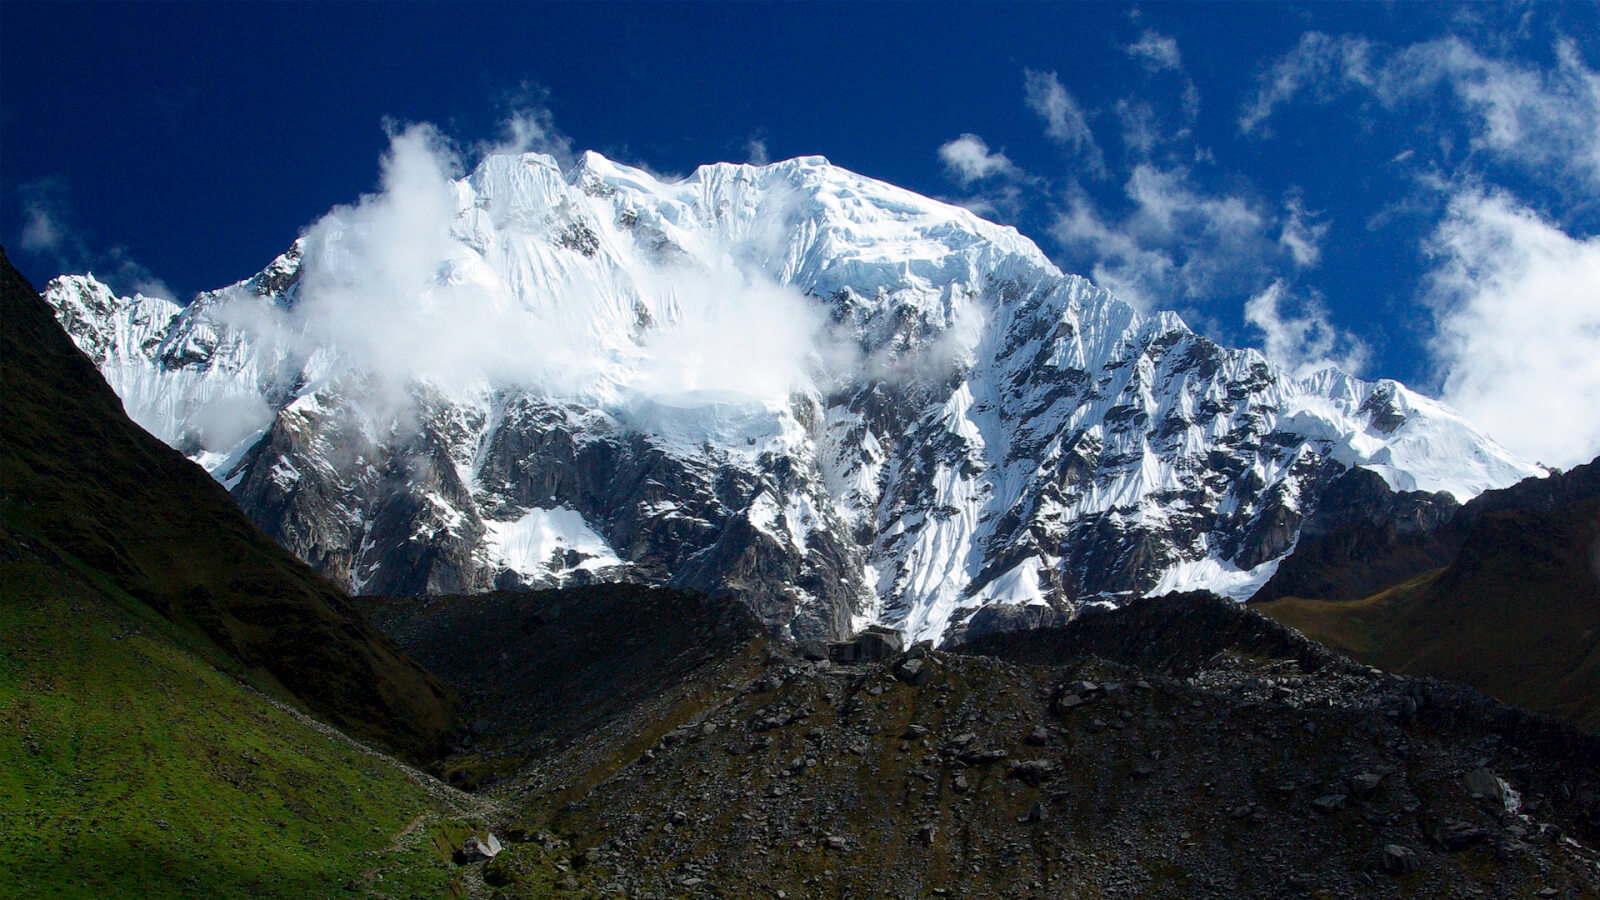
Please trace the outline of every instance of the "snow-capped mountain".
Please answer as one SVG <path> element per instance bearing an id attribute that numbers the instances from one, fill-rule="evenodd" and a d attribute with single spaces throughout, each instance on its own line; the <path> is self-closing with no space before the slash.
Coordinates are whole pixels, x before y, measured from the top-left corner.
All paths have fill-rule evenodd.
<path id="1" fill-rule="evenodd" d="M 332 212 L 257 276 L 181 306 L 155 298 L 118 298 L 90 276 L 62 276 L 45 291 L 63 326 L 104 372 L 135 420 L 206 466 L 262 528 L 326 574 L 356 591 L 406 594 L 628 578 L 741 596 L 775 629 L 800 637 L 834 636 L 877 621 L 919 638 L 945 639 L 1068 616 L 1076 605 L 1201 586 L 1242 598 L 1269 577 L 1329 480 L 1352 465 L 1372 467 L 1399 489 L 1448 490 L 1462 499 L 1543 471 L 1508 454 L 1450 410 L 1391 381 L 1366 382 L 1332 370 L 1294 381 L 1253 350 L 1228 350 L 1194 333 L 1173 313 L 1145 315 L 1081 278 L 1064 274 L 1014 229 L 808 157 L 761 167 L 718 163 L 671 184 L 589 153 L 567 171 L 543 154 L 492 155 L 459 181 L 392 159 L 385 193 Z"/>

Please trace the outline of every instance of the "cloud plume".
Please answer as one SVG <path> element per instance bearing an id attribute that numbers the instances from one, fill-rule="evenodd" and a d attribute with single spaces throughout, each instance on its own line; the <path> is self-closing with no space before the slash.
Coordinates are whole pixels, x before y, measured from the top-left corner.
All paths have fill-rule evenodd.
<path id="1" fill-rule="evenodd" d="M 1438 328 L 1431 348 L 1443 381 L 1442 397 L 1508 448 L 1548 464 L 1569 466 L 1589 461 L 1600 453 L 1600 418 L 1594 414 L 1600 393 L 1600 238 L 1576 239 L 1503 193 L 1468 189 L 1456 195 L 1430 243 L 1439 265 L 1432 275 L 1431 296 Z"/>
<path id="2" fill-rule="evenodd" d="M 453 395 L 512 388 L 619 409 L 642 399 L 738 401 L 785 409 L 790 392 L 801 388 L 825 317 L 800 293 L 735 262 L 671 265 L 621 275 L 600 248 L 607 227 L 568 202 L 547 203 L 537 195 L 505 208 L 473 205 L 457 177 L 463 166 L 451 143 L 430 125 L 414 125 L 394 133 L 382 163 L 381 190 L 330 212 L 304 232 L 299 284 L 293 306 L 268 308 L 242 294 L 223 308 L 228 324 L 291 347 L 290 354 L 328 378 L 354 375 L 370 386 L 369 412 L 383 418 L 405 409 L 418 382 Z M 504 162 L 501 176 L 516 190 L 522 177 L 547 178 L 553 197 L 566 189 L 560 175 L 515 158 Z M 546 263 L 555 279 L 524 277 L 519 260 L 546 258 L 556 245 L 583 249 Z"/>

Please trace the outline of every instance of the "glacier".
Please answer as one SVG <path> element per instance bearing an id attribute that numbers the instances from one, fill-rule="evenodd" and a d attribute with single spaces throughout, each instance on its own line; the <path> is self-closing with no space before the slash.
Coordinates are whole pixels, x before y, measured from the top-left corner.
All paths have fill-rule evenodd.
<path id="1" fill-rule="evenodd" d="M 90 275 L 60 276 L 43 291 L 64 328 L 99 367 L 136 421 L 207 468 L 266 532 L 350 590 L 403 595 L 632 579 L 739 596 L 779 634 L 827 638 L 883 623 L 916 640 L 948 641 L 1172 589 L 1207 588 L 1242 599 L 1269 577 L 1328 482 L 1351 466 L 1371 467 L 1398 490 L 1446 491 L 1462 499 L 1545 472 L 1507 452 L 1446 406 L 1390 380 L 1365 381 L 1332 369 L 1295 380 L 1252 349 L 1227 349 L 1194 332 L 1173 312 L 1142 313 L 1083 278 L 1062 272 L 1016 230 L 808 156 L 767 165 L 711 164 L 673 182 L 586 152 L 568 169 L 541 153 L 491 155 L 458 179 L 396 149 L 381 193 L 329 213 L 257 275 L 182 305 L 142 296 L 119 297 Z"/>

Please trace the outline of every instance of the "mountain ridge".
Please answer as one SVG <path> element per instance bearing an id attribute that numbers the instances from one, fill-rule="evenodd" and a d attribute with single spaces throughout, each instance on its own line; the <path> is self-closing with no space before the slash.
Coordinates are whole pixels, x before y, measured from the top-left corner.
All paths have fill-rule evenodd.
<path id="1" fill-rule="evenodd" d="M 1472 494 L 1540 471 L 1512 457 L 1443 406 L 1388 380 L 1370 384 L 1330 370 L 1296 382 L 1253 350 L 1229 351 L 1192 332 L 1174 313 L 1143 314 L 1079 277 L 1063 274 L 1018 232 L 807 157 L 762 167 L 718 163 L 670 185 L 588 152 L 567 172 L 540 154 L 490 156 L 457 181 L 395 149 L 382 193 L 331 213 L 260 274 L 179 309 L 140 299 L 116 300 L 85 279 L 58 279 L 45 291 L 65 328 L 92 353 L 140 420 L 211 470 L 261 527 L 323 573 L 357 591 L 413 595 L 627 579 L 740 596 L 776 633 L 832 638 L 880 621 L 914 638 L 957 640 L 983 628 L 1071 615 L 1079 606 L 1198 586 L 1247 597 L 1291 547 L 1322 486 L 1351 466 L 1369 465 L 1399 486 Z M 421 262 L 377 267 L 390 246 L 422 247 Z"/>
<path id="2" fill-rule="evenodd" d="M 1348 473 L 1330 485 L 1323 507 L 1303 531 L 1302 542 L 1250 603 L 1259 610 L 1355 658 L 1402 674 L 1451 678 L 1520 706 L 1555 713 L 1592 732 L 1600 729 L 1600 459 L 1567 471 L 1487 492 L 1459 507 L 1446 496 L 1393 491 L 1360 471 Z"/>

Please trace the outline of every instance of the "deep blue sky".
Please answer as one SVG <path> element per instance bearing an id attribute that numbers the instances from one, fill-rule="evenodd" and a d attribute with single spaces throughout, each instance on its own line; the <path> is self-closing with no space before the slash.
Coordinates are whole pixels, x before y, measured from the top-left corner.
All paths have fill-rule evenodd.
<path id="1" fill-rule="evenodd" d="M 1588 264 L 1600 256 L 1600 9 L 1595 5 L 1276 4 L 591 4 L 6 3 L 0 15 L 0 241 L 34 281 L 89 267 L 122 289 L 161 282 L 180 298 L 252 275 L 329 208 L 375 188 L 387 120 L 431 122 L 465 146 L 491 139 L 512 110 L 536 108 L 574 147 L 665 173 L 686 173 L 702 162 L 811 154 L 920 192 L 971 205 L 1031 236 L 1065 268 L 1095 277 L 1149 308 L 1176 308 L 1198 329 L 1226 343 L 1257 345 L 1293 368 L 1340 361 L 1366 377 L 1396 377 L 1457 404 L 1514 447 L 1514 401 L 1478 371 L 1490 364 L 1517 385 L 1536 385 L 1600 352 L 1600 285 Z M 1600 405 L 1600 377 L 1587 369 L 1546 418 Z M 1552 458 L 1600 451 L 1600 432 L 1591 430 L 1564 449 L 1518 448 Z M 1512 338 L 1502 319 L 1548 316 L 1547 326 Z"/>

